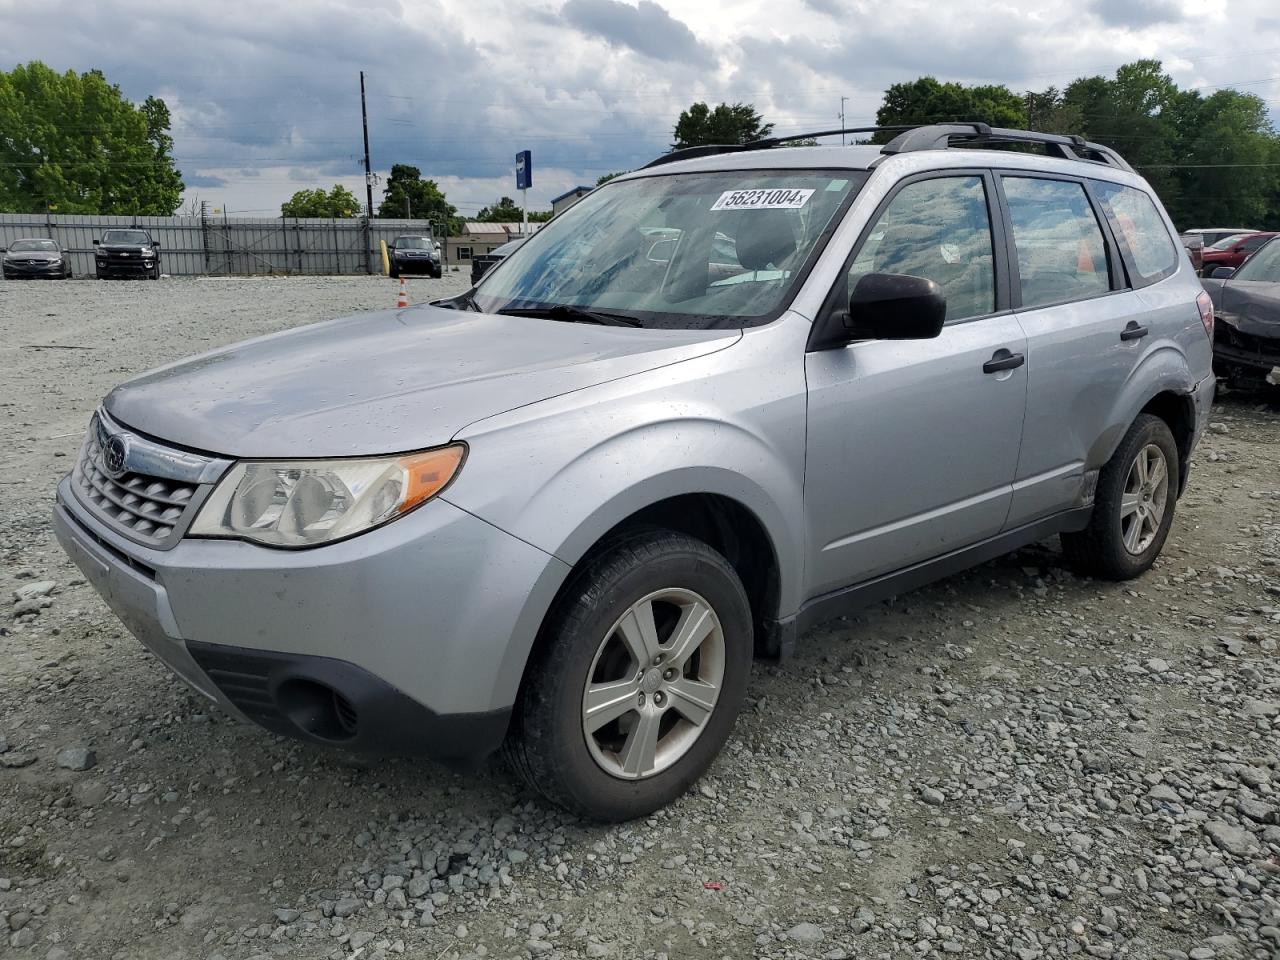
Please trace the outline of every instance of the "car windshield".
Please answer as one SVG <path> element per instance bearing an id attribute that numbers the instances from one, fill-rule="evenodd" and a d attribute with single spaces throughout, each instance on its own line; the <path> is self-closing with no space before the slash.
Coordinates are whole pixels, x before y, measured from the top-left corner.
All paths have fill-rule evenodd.
<path id="1" fill-rule="evenodd" d="M 1235 273 L 1232 279 L 1271 282 L 1280 282 L 1280 239 L 1273 238 L 1255 252 Z"/>
<path id="2" fill-rule="evenodd" d="M 399 237 L 395 242 L 396 249 L 415 249 L 420 250 L 424 249 L 429 250 L 434 249 L 434 245 L 430 239 L 423 237 Z"/>
<path id="3" fill-rule="evenodd" d="M 1210 245 L 1209 249 L 1221 251 L 1228 249 L 1237 243 L 1247 238 L 1249 234 L 1236 234 L 1224 238 Z"/>
<path id="4" fill-rule="evenodd" d="M 848 203 L 868 177 L 866 171 L 750 170 L 658 175 L 606 184 L 530 237 L 487 275 L 474 292 L 475 305 L 487 312 L 548 310 L 557 307 L 624 316 L 642 327 L 726 328 L 765 322 L 779 315 Z"/>
<path id="5" fill-rule="evenodd" d="M 149 242 L 147 234 L 143 231 L 137 230 L 110 230 L 103 233 L 102 243 L 107 244 L 143 245 Z"/>
<path id="6" fill-rule="evenodd" d="M 45 239 L 17 240 L 10 247 L 10 252 L 58 252 L 58 247 L 54 241 Z"/>

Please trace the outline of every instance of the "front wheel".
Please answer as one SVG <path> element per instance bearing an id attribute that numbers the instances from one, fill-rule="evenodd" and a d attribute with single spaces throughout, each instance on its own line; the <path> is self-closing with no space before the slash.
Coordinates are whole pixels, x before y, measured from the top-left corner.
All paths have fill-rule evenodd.
<path id="1" fill-rule="evenodd" d="M 753 648 L 751 610 L 741 581 L 726 559 L 704 543 L 671 531 L 642 532 L 606 550 L 576 573 L 545 624 L 541 650 L 525 675 L 506 752 L 518 773 L 549 800 L 599 821 L 620 821 L 647 815 L 682 795 L 708 768 L 729 736 L 745 695 Z"/>
<path id="2" fill-rule="evenodd" d="M 1060 535 L 1065 555 L 1071 566 L 1081 573 L 1112 580 L 1132 579 L 1150 568 L 1161 551 L 1172 525 L 1180 480 L 1180 464 L 1177 445 L 1168 425 L 1159 417 L 1143 414 L 1136 419 L 1110 460 L 1103 466 L 1099 477 L 1092 517 L 1084 531 Z"/>

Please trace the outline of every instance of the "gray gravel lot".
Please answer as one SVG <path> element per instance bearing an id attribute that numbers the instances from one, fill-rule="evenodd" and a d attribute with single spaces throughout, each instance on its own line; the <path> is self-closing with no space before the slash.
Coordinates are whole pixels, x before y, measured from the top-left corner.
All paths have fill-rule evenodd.
<path id="1" fill-rule="evenodd" d="M 469 778 L 416 762 L 354 758 L 274 738 L 210 710 L 140 649 L 60 552 L 47 524 L 52 490 L 74 456 L 93 406 L 115 381 L 216 344 L 395 302 L 396 284 L 378 278 L 268 278 L 0 284 L 0 957 L 29 958 L 449 958 L 806 958 L 1280 958 L 1280 403 L 1237 393 L 1220 400 L 1163 558 L 1142 580 L 1120 586 L 1078 579 L 1062 568 L 1054 540 L 812 632 L 786 664 L 757 664 L 746 710 L 725 753 L 699 788 L 650 820 L 608 828 L 581 823 L 533 799 L 497 762 Z M 460 274 L 409 282 L 412 303 L 463 288 Z"/>

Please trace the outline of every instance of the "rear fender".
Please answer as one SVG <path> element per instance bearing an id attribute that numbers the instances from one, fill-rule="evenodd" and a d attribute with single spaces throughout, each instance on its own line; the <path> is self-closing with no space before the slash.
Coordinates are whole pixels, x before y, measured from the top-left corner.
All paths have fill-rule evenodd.
<path id="1" fill-rule="evenodd" d="M 1086 470 L 1098 469 L 1109 460 L 1119 445 L 1123 437 L 1142 410 L 1157 396 L 1167 392 L 1186 398 L 1194 426 L 1196 409 L 1193 397 L 1197 382 L 1189 368 L 1185 354 L 1173 343 L 1166 341 L 1153 344 L 1149 351 L 1132 370 L 1117 398 L 1106 428 L 1091 447 L 1087 456 Z"/>

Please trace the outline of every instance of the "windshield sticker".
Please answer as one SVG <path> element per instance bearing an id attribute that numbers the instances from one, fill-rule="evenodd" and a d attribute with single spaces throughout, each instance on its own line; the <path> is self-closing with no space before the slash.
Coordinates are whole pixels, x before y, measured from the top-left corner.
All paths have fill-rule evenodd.
<path id="1" fill-rule="evenodd" d="M 810 189 L 775 188 L 767 189 L 731 190 L 723 192 L 710 208 L 711 211 L 732 210 L 788 209 L 803 208 L 815 191 Z"/>

